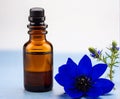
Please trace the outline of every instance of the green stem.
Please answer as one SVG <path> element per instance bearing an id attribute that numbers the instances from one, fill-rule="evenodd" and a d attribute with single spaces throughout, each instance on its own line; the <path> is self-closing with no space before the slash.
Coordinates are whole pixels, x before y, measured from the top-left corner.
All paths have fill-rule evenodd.
<path id="1" fill-rule="evenodd" d="M 110 65 L 109 77 L 112 82 L 113 80 L 113 69 L 112 71 L 113 67 L 114 66 Z"/>
<path id="2" fill-rule="evenodd" d="M 111 63 L 109 65 L 110 70 L 109 73 L 110 80 L 113 81 L 113 71 L 114 73 L 113 68 L 114 65 L 113 64 L 115 59 L 114 54 L 115 53 L 112 53 L 111 57 L 110 60 L 111 58 Z"/>
<path id="3" fill-rule="evenodd" d="M 108 64 L 109 69 L 110 67 L 109 72 L 109 74 L 108 75 L 110 80 L 112 81 L 113 79 L 113 65 L 112 65 L 114 62 L 114 56 L 112 52 L 112 58 L 110 58 L 111 60 L 110 64 L 107 63 L 107 61 L 103 59 L 103 57 L 102 56 L 98 58 L 98 60 L 103 62 L 107 64 Z"/>
<path id="4" fill-rule="evenodd" d="M 104 62 L 102 58 L 101 59 L 101 55 L 98 59 L 99 61 L 103 61 Z"/>

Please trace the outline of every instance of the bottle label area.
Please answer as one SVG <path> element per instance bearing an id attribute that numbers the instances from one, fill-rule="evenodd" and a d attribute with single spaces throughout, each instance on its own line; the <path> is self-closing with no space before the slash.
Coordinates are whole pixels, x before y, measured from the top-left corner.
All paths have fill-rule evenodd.
<path id="1" fill-rule="evenodd" d="M 51 71 L 53 68 L 53 56 L 52 52 L 28 52 L 24 54 L 24 62 L 25 60 L 24 64 L 25 62 L 24 67 L 25 71 L 34 72 L 44 72 Z"/>

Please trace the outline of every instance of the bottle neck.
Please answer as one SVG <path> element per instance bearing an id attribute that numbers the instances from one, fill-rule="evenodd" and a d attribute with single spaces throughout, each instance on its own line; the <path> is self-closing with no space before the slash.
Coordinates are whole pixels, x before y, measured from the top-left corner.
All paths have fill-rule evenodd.
<path id="1" fill-rule="evenodd" d="M 44 34 L 39 34 L 35 35 L 34 34 L 30 35 L 30 41 L 35 42 L 42 42 L 46 41 L 46 35 Z"/>
<path id="2" fill-rule="evenodd" d="M 35 26 L 28 25 L 29 30 L 28 33 L 30 36 L 30 41 L 35 42 L 42 42 L 46 41 L 46 36 L 47 30 L 46 32 L 47 25 Z"/>

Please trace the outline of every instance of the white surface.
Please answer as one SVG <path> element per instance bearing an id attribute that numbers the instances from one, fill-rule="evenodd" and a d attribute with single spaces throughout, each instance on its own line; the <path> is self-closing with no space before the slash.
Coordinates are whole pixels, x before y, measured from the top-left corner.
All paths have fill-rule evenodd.
<path id="1" fill-rule="evenodd" d="M 120 38 L 119 31 L 119 0 L 0 0 L 0 49 L 21 49 L 24 43 L 28 40 L 27 27 L 26 27 L 29 22 L 28 21 L 29 9 L 32 7 L 36 7 L 36 6 L 45 8 L 46 14 L 46 23 L 49 25 L 47 39 L 52 42 L 54 46 L 54 50 L 58 52 L 75 52 L 86 51 L 89 46 L 94 46 L 102 49 L 110 44 L 112 40 L 120 41 L 119 40 L 119 36 Z"/>

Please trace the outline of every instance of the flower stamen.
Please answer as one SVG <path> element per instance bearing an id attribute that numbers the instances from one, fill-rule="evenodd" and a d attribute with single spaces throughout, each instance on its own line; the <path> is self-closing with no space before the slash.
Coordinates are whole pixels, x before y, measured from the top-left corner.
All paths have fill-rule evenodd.
<path id="1" fill-rule="evenodd" d="M 77 89 L 83 92 L 87 92 L 91 86 L 92 84 L 91 83 L 91 79 L 86 76 L 81 76 L 76 78 L 76 82 L 75 85 Z"/>

